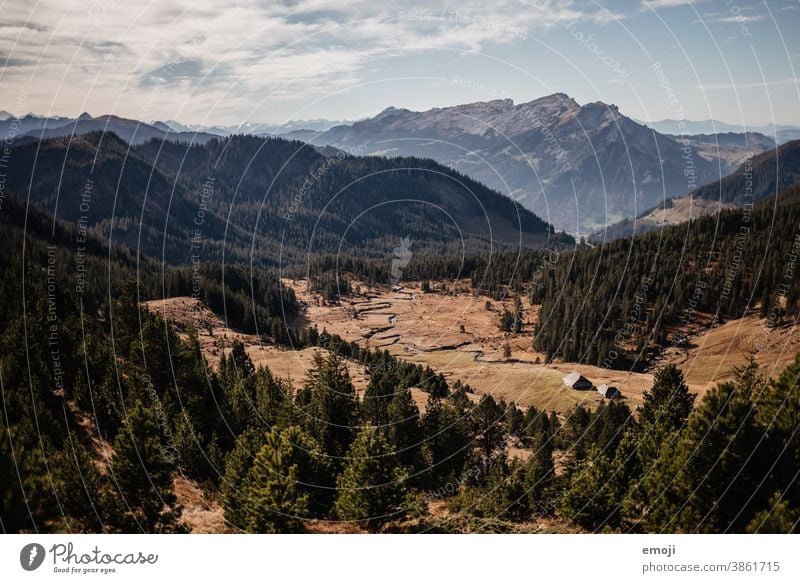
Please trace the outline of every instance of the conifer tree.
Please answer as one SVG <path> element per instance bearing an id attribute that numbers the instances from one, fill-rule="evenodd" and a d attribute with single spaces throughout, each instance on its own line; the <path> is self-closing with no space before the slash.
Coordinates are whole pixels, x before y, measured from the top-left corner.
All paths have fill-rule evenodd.
<path id="1" fill-rule="evenodd" d="M 494 453 L 505 451 L 505 440 L 504 427 L 502 421 L 505 412 L 495 401 L 491 395 L 484 395 L 479 402 L 472 410 L 470 418 L 477 447 L 481 455 L 481 461 L 485 472 L 493 461 Z"/>
<path id="2" fill-rule="evenodd" d="M 398 459 L 410 470 L 416 469 L 420 464 L 420 448 L 422 441 L 422 436 L 419 417 L 419 410 L 408 388 L 401 385 L 395 392 L 387 410 L 388 418 L 388 425 L 386 433 L 388 440 L 397 452 Z"/>
<path id="3" fill-rule="evenodd" d="M 342 519 L 363 522 L 368 529 L 373 530 L 386 521 L 399 516 L 401 512 L 406 490 L 406 474 L 398 462 L 394 450 L 378 431 L 374 427 L 368 426 L 360 431 L 348 452 L 343 471 L 337 482 L 338 495 L 335 505 L 336 515 Z"/>
<path id="4" fill-rule="evenodd" d="M 691 417 L 674 450 L 664 449 L 652 470 L 644 476 L 644 487 L 649 504 L 644 520 L 646 527 L 653 532 L 711 532 L 742 531 L 753 514 L 752 505 L 763 475 L 762 463 L 753 456 L 761 434 L 749 396 L 741 393 L 733 383 L 723 383 L 707 393 Z"/>
<path id="5" fill-rule="evenodd" d="M 331 468 L 316 442 L 298 427 L 291 427 L 284 430 L 274 429 L 266 435 L 264 444 L 259 451 L 242 485 L 245 498 L 244 509 L 247 531 L 256 533 L 275 532 L 296 532 L 302 530 L 303 519 L 320 516 L 328 509 L 332 495 Z"/>
<path id="6" fill-rule="evenodd" d="M 800 354 L 781 374 L 778 379 L 770 384 L 759 400 L 758 418 L 761 426 L 766 430 L 767 437 L 762 456 L 769 461 L 771 468 L 765 487 L 771 493 L 781 491 L 791 508 L 800 508 L 800 481 L 797 477 L 797 470 L 800 466 L 800 426 Z"/>
<path id="7" fill-rule="evenodd" d="M 181 509 L 177 504 L 173 489 L 173 477 L 174 465 L 169 453 L 165 437 L 154 412 L 137 402 L 130 410 L 124 426 L 118 433 L 114 443 L 114 451 L 111 461 L 112 480 L 118 489 L 120 515 L 115 526 L 126 532 L 171 532 L 182 529 L 179 519 Z"/>
<path id="8" fill-rule="evenodd" d="M 533 435 L 531 446 L 533 454 L 526 464 L 525 473 L 525 485 L 528 505 L 532 513 L 541 516 L 549 514 L 553 511 L 552 497 L 554 497 L 555 467 L 553 456 L 553 439 L 546 428 Z M 547 421 L 547 417 L 542 415 L 543 420 Z"/>
<path id="9" fill-rule="evenodd" d="M 5 533 L 30 532 L 37 532 L 44 527 L 45 521 L 56 512 L 53 496 L 52 486 L 40 450 L 34 446 L 27 447 L 22 442 L 20 434 L 15 428 L 6 428 L 0 415 L 0 473 L 3 477 L 0 481 L 0 530 Z"/>
<path id="10" fill-rule="evenodd" d="M 310 400 L 306 413 L 306 423 L 308 432 L 322 445 L 323 449 L 336 463 L 344 457 L 353 438 L 354 428 L 358 423 L 358 405 L 356 394 L 343 359 L 334 352 L 330 352 L 324 360 L 320 353 L 314 355 L 314 363 L 307 376 L 306 386 L 310 393 Z"/>
<path id="11" fill-rule="evenodd" d="M 643 394 L 643 403 L 639 411 L 639 419 L 643 426 L 652 426 L 658 418 L 667 430 L 678 430 L 684 426 L 692 410 L 695 398 L 689 391 L 681 372 L 673 363 L 661 369 L 655 374 L 654 383 L 651 389 Z"/>
<path id="12" fill-rule="evenodd" d="M 60 505 L 69 531 L 101 533 L 104 522 L 104 501 L 102 495 L 105 490 L 105 485 L 90 454 L 78 440 L 76 435 L 71 432 L 65 447 L 56 458 L 56 466 Z"/>
<path id="13" fill-rule="evenodd" d="M 559 502 L 559 514 L 566 519 L 571 520 L 589 530 L 598 530 L 604 526 L 616 524 L 618 505 L 622 493 L 616 490 L 614 481 L 610 482 L 608 478 L 612 471 L 612 465 L 608 457 L 601 453 L 595 448 L 591 448 L 587 455 L 585 462 L 580 465 L 578 471 L 571 476 L 571 483 Z"/>
<path id="14" fill-rule="evenodd" d="M 638 424 L 631 425 L 625 438 L 628 442 L 625 449 L 627 455 L 634 455 L 635 459 L 619 459 L 615 466 L 619 471 L 618 476 L 626 481 L 630 488 L 624 499 L 624 515 L 631 520 L 639 520 L 651 503 L 650 494 L 645 489 L 645 482 L 652 467 L 662 454 L 669 461 L 677 446 L 681 431 L 686 425 L 693 406 L 695 396 L 689 392 L 681 372 L 673 365 L 669 365 L 656 372 L 653 387 L 643 395 L 643 403 L 638 410 Z"/>
<path id="15" fill-rule="evenodd" d="M 220 497 L 226 520 L 237 528 L 245 529 L 247 524 L 245 509 L 247 497 L 243 489 L 244 482 L 256 456 L 264 443 L 265 433 L 254 429 L 250 429 L 243 432 L 237 439 L 232 450 L 226 455 L 224 474 L 220 486 Z"/>
<path id="16" fill-rule="evenodd" d="M 444 483 L 455 478 L 461 474 L 470 451 L 472 441 L 462 416 L 450 405 L 445 403 L 439 398 L 430 397 L 426 406 L 426 410 L 422 420 L 422 431 L 424 439 L 422 450 L 425 465 L 428 469 L 430 487 L 434 489 L 438 488 Z"/>
<path id="17" fill-rule="evenodd" d="M 371 376 L 370 381 L 365 391 L 362 404 L 362 414 L 365 421 L 379 428 L 388 424 L 388 409 L 398 383 L 394 375 L 385 369 L 375 370 Z"/>
<path id="18" fill-rule="evenodd" d="M 795 534 L 800 532 L 800 508 L 792 506 L 789 501 L 783 498 L 780 493 L 776 493 L 768 502 L 767 507 L 755 514 L 746 528 L 746 532 L 750 533 L 773 534 Z"/>

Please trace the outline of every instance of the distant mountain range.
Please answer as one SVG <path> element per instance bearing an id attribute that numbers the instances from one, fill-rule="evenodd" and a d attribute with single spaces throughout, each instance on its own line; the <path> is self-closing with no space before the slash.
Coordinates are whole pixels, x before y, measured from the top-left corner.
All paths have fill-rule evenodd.
<path id="1" fill-rule="evenodd" d="M 311 135 L 328 129 L 342 122 L 323 120 L 301 120 L 278 124 L 249 123 L 227 126 L 184 125 L 172 120 L 148 123 L 112 115 L 93 117 L 86 112 L 76 118 L 62 117 L 46 117 L 30 114 L 18 119 L 7 112 L 0 112 L 0 139 L 12 138 L 16 140 L 25 138 L 43 139 L 85 134 L 97 131 L 113 133 L 133 145 L 140 145 L 152 139 L 165 139 L 197 143 L 202 143 L 214 137 L 222 137 L 235 134 L 254 135 L 278 135 L 293 132 L 307 132 Z"/>
<path id="2" fill-rule="evenodd" d="M 313 119 L 311 120 L 291 120 L 281 124 L 245 122 L 238 124 L 221 126 L 217 125 L 211 126 L 199 124 L 195 125 L 188 125 L 172 120 L 153 122 L 153 126 L 177 132 L 197 132 L 208 133 L 220 136 L 224 136 L 236 134 L 265 135 L 281 135 L 296 131 L 323 132 L 335 126 L 348 123 L 344 120 L 334 121 L 323 119 Z"/>
<path id="3" fill-rule="evenodd" d="M 86 112 L 75 119 L 58 117 L 48 118 L 29 114 L 19 119 L 10 118 L 0 121 L 0 137 L 22 143 L 35 139 L 61 138 L 73 135 L 78 136 L 94 132 L 105 132 L 114 134 L 133 145 L 138 145 L 152 139 L 168 139 L 188 142 L 201 143 L 218 136 L 208 133 L 188 131 L 174 131 L 167 127 L 148 124 L 140 121 L 111 115 L 93 117 Z"/>
<path id="4" fill-rule="evenodd" d="M 283 124 L 244 123 L 231 126 L 184 125 L 173 120 L 148 123 L 109 115 L 96 117 L 84 114 L 76 118 L 47 118 L 29 114 L 21 119 L 0 119 L 0 139 L 13 135 L 19 145 L 28 140 L 54 138 L 100 131 L 113 133 L 135 147 L 154 139 L 200 144 L 228 135 L 278 135 L 306 142 L 320 148 L 323 155 L 334 156 L 335 148 L 351 155 L 374 155 L 429 158 L 454 169 L 514 199 L 559 229 L 576 234 L 589 234 L 605 226 L 631 217 L 733 172 L 745 159 L 775 147 L 775 139 L 755 132 L 703 134 L 683 137 L 658 132 L 621 114 L 616 106 L 598 102 L 581 105 L 565 94 L 559 93 L 518 105 L 507 99 L 414 112 L 407 109 L 388 108 L 374 117 L 350 123 L 321 120 L 294 121 Z M 707 129 L 709 122 L 699 122 L 691 130 Z M 660 123 L 670 131 L 670 119 Z M 716 129 L 732 127 L 722 124 Z"/>
<path id="5" fill-rule="evenodd" d="M 639 122 L 661 133 L 676 135 L 687 135 L 729 133 L 760 133 L 775 139 L 779 145 L 791 140 L 800 139 L 800 126 L 770 124 L 758 126 L 745 126 L 741 124 L 731 124 L 710 119 L 701 121 L 665 119 L 659 121 L 647 122 L 639 121 Z"/>
<path id="6" fill-rule="evenodd" d="M 633 219 L 626 219 L 599 231 L 590 237 L 590 241 L 597 243 L 622 238 L 695 219 L 705 215 L 712 214 L 726 208 L 739 207 L 757 202 L 800 184 L 800 140 L 794 140 L 744 161 L 734 173 L 700 187 L 687 196 L 671 199 Z"/>
<path id="7" fill-rule="evenodd" d="M 425 156 L 452 167 L 514 198 L 559 228 L 572 233 L 586 233 L 604 225 L 632 216 L 664 199 L 688 193 L 693 188 L 734 170 L 743 157 L 742 144 L 729 145 L 704 143 L 685 152 L 683 143 L 677 138 L 659 133 L 621 114 L 616 106 L 598 102 L 580 105 L 568 95 L 559 93 L 517 105 L 508 99 L 420 111 L 390 108 L 371 118 L 347 125 L 336 126 L 309 139 L 307 135 L 288 134 L 318 145 L 329 145 L 354 153 L 393 156 Z M 748 156 L 775 145 L 772 140 L 762 136 L 750 140 Z"/>

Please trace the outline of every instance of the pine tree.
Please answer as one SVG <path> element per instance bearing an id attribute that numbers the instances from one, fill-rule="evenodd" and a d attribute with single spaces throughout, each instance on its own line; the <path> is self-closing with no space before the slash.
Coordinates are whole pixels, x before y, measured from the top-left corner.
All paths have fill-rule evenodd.
<path id="1" fill-rule="evenodd" d="M 335 462 L 342 459 L 353 439 L 354 428 L 358 423 L 358 405 L 356 394 L 343 359 L 334 352 L 330 352 L 325 360 L 318 352 L 314 357 L 314 363 L 307 376 L 306 387 L 310 392 L 310 401 L 306 413 L 306 423 L 308 432 L 322 445 L 323 449 Z"/>
<path id="2" fill-rule="evenodd" d="M 559 501 L 559 513 L 562 517 L 575 522 L 589 530 L 597 530 L 607 525 L 612 525 L 616 523 L 618 504 L 622 493 L 616 490 L 614 482 L 609 482 L 608 477 L 612 471 L 612 465 L 608 457 L 601 453 L 595 448 L 591 448 L 585 461 L 571 478 L 570 486 Z"/>
<path id="3" fill-rule="evenodd" d="M 546 429 L 536 434 L 532 439 L 533 456 L 526 462 L 525 477 L 525 485 L 528 505 L 533 515 L 542 516 L 550 514 L 553 510 L 553 504 L 552 500 L 555 496 L 554 490 L 555 476 L 555 465 L 553 457 L 554 450 L 552 437 Z"/>
<path id="4" fill-rule="evenodd" d="M 506 422 L 506 430 L 509 435 L 520 436 L 524 425 L 524 415 L 513 401 L 508 405 L 505 418 Z"/>
<path id="5" fill-rule="evenodd" d="M 229 354 L 220 361 L 219 376 L 222 392 L 224 396 L 224 407 L 223 411 L 226 423 L 230 425 L 234 433 L 238 434 L 248 428 L 263 428 L 264 424 L 259 417 L 256 408 L 255 368 L 246 352 L 243 344 L 235 340 Z"/>
<path id="6" fill-rule="evenodd" d="M 424 439 L 422 450 L 425 465 L 428 469 L 428 481 L 431 488 L 435 490 L 445 483 L 454 479 L 461 474 L 470 451 L 472 440 L 464 423 L 463 417 L 450 405 L 445 403 L 439 398 L 430 397 L 422 421 L 422 431 Z"/>
<path id="7" fill-rule="evenodd" d="M 374 530 L 384 522 L 400 515 L 406 488 L 405 483 L 407 476 L 397 461 L 394 450 L 374 427 L 366 426 L 357 436 L 348 453 L 343 471 L 337 482 L 338 495 L 335 505 L 336 515 L 342 519 L 363 522 L 369 530 Z"/>
<path id="8" fill-rule="evenodd" d="M 247 531 L 258 533 L 281 532 L 296 532 L 302 530 L 302 520 L 315 516 L 320 516 L 326 511 L 331 499 L 332 485 L 329 480 L 331 475 L 330 465 L 315 441 L 298 427 L 291 427 L 284 430 L 273 429 L 265 438 L 265 442 L 255 459 L 242 486 L 245 497 L 244 508 Z"/>
<path id="9" fill-rule="evenodd" d="M 0 473 L 3 477 L 0 482 L 0 530 L 5 533 L 38 532 L 45 527 L 45 521 L 57 511 L 54 501 L 52 487 L 40 450 L 36 446 L 27 447 L 22 442 L 20 434 L 15 428 L 6 428 L 0 415 Z"/>
<path id="10" fill-rule="evenodd" d="M 174 466 L 167 447 L 167 443 L 154 412 L 137 402 L 131 409 L 124 428 L 120 430 L 114 442 L 114 451 L 111 461 L 112 480 L 118 489 L 119 507 L 124 509 L 119 517 L 121 523 L 113 525 L 126 532 L 141 531 L 148 533 L 177 531 L 183 527 L 178 523 L 181 510 L 176 503 L 172 482 Z"/>
<path id="11" fill-rule="evenodd" d="M 105 485 L 90 454 L 78 440 L 76 435 L 71 432 L 65 448 L 56 459 L 56 467 L 60 506 L 70 531 L 97 533 L 102 531 L 104 520 L 104 507 L 102 495 L 105 489 Z"/>
<path id="12" fill-rule="evenodd" d="M 654 424 L 657 419 L 661 420 L 668 430 L 678 430 L 684 426 L 692 410 L 695 396 L 690 393 L 681 372 L 674 364 L 670 364 L 658 371 L 655 376 L 653 387 L 643 395 L 643 404 L 640 408 L 639 413 L 640 422 L 646 426 Z"/>
<path id="13" fill-rule="evenodd" d="M 797 534 L 800 530 L 800 508 L 791 506 L 790 502 L 782 497 L 780 493 L 777 493 L 768 500 L 767 508 L 755 514 L 746 528 L 746 532 L 750 533 L 773 534 Z"/>
<path id="14" fill-rule="evenodd" d="M 373 371 L 370 381 L 365 391 L 362 404 L 362 415 L 365 421 L 379 428 L 388 424 L 388 409 L 398 383 L 393 373 L 383 369 Z"/>
<path id="15" fill-rule="evenodd" d="M 479 402 L 472 410 L 470 418 L 477 448 L 481 455 L 481 461 L 485 472 L 491 464 L 496 452 L 501 452 L 505 450 L 505 435 L 502 420 L 505 412 L 495 401 L 491 395 L 484 395 Z"/>
<path id="16" fill-rule="evenodd" d="M 243 485 L 255 457 L 260 450 L 264 442 L 265 434 L 257 430 L 252 429 L 244 431 L 237 439 L 233 448 L 225 458 L 225 465 L 224 476 L 221 481 L 220 488 L 220 498 L 224 511 L 226 521 L 238 528 L 245 529 L 247 525 L 245 510 L 247 496 L 243 489 Z"/>
<path id="17" fill-rule="evenodd" d="M 644 477 L 644 488 L 650 505 L 644 520 L 646 527 L 653 532 L 711 532 L 742 531 L 751 518 L 759 484 L 766 469 L 754 454 L 762 432 L 756 422 L 753 404 L 733 383 L 723 383 L 707 393 L 691 417 L 674 450 L 664 449 L 652 470 Z"/>
<path id="18" fill-rule="evenodd" d="M 420 447 L 423 440 L 420 425 L 419 410 L 408 388 L 401 385 L 395 392 L 392 398 L 387 411 L 388 418 L 387 437 L 397 453 L 398 458 L 411 472 L 421 465 L 420 454 Z"/>
<path id="19" fill-rule="evenodd" d="M 277 425 L 284 425 L 288 424 L 291 413 L 290 401 L 291 387 L 285 382 L 274 377 L 268 368 L 261 366 L 256 371 L 254 377 L 255 407 L 259 423 L 265 427 L 270 428 Z"/>
<path id="20" fill-rule="evenodd" d="M 456 496 L 450 499 L 449 504 L 450 509 L 457 512 L 483 518 L 519 521 L 527 519 L 530 515 L 525 469 L 518 460 L 509 460 L 506 454 L 501 453 L 486 473 L 478 471 L 462 484 Z"/>
<path id="21" fill-rule="evenodd" d="M 638 521 L 652 502 L 650 498 L 652 492 L 646 491 L 645 484 L 654 465 L 663 453 L 665 462 L 671 460 L 670 454 L 674 452 L 680 437 L 680 432 L 687 424 L 693 405 L 695 396 L 689 392 L 681 372 L 673 365 L 668 365 L 656 373 L 653 387 L 643 395 L 643 403 L 638 410 L 638 424 L 632 425 L 626 434 L 626 452 L 633 450 L 634 459 L 619 459 L 615 465 L 631 488 L 624 498 L 623 511 L 626 518 L 632 521 Z M 660 477 L 651 479 L 657 481 Z"/>
<path id="22" fill-rule="evenodd" d="M 764 459 L 768 460 L 772 469 L 767 478 L 766 490 L 771 493 L 780 491 L 792 509 L 800 508 L 800 482 L 797 478 L 797 469 L 800 465 L 800 433 L 797 429 L 800 425 L 800 354 L 781 374 L 778 379 L 770 384 L 759 400 L 758 418 L 761 426 L 767 430 L 767 440 L 761 454 Z"/>

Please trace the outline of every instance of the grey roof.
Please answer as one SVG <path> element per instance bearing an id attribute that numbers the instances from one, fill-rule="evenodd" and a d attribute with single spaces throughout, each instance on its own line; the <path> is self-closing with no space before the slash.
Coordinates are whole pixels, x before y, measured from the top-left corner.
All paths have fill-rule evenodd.
<path id="1" fill-rule="evenodd" d="M 620 391 L 616 387 L 610 386 L 606 384 L 601 384 L 595 389 L 603 396 L 609 398 L 620 394 Z"/>
<path id="2" fill-rule="evenodd" d="M 587 385 L 591 387 L 592 383 L 582 375 L 576 371 L 575 371 L 566 376 L 562 379 L 565 385 L 570 387 L 574 387 L 580 385 Z"/>

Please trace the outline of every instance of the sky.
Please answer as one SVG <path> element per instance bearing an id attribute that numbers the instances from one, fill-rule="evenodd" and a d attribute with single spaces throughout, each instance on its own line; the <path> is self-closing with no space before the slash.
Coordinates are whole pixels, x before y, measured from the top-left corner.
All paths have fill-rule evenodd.
<path id="1" fill-rule="evenodd" d="M 745 125 L 800 124 L 800 34 L 800 0 L 608 0 L 463 0 L 434 4 L 412 0 L 235 0 L 223 2 L 216 0 L 0 0 L 0 108 L 17 115 L 30 111 L 43 115 L 114 114 L 146 121 L 171 119 L 205 125 L 314 119 L 351 120 L 373 115 L 390 106 L 419 110 L 503 98 L 524 102 L 560 91 L 583 103 L 598 101 L 617 105 L 622 113 L 640 120 L 709 119 Z"/>

